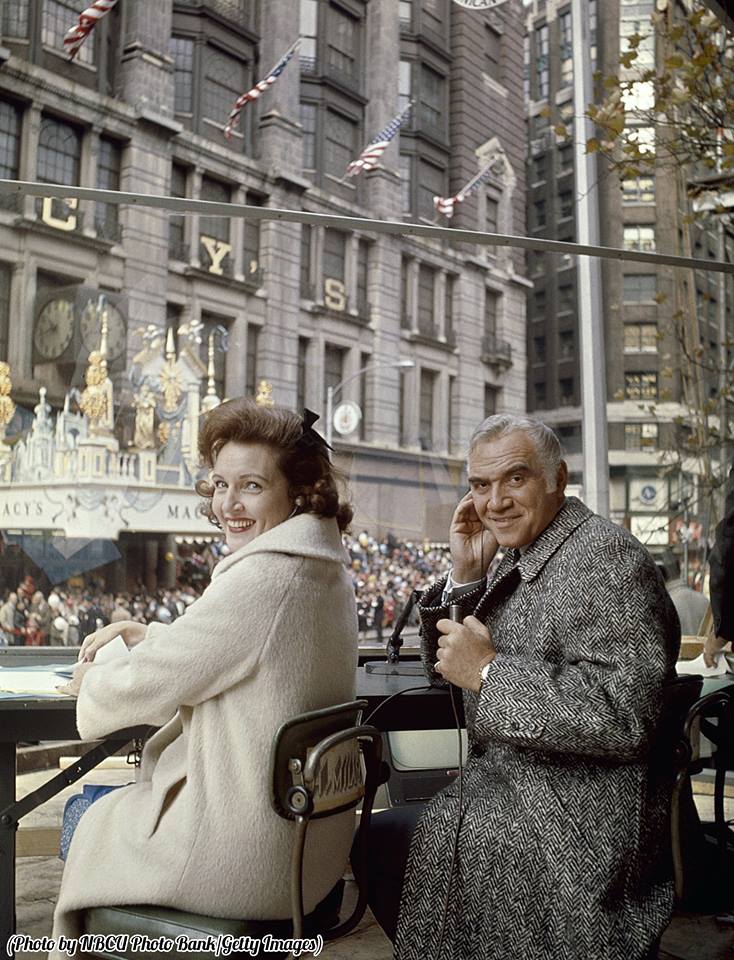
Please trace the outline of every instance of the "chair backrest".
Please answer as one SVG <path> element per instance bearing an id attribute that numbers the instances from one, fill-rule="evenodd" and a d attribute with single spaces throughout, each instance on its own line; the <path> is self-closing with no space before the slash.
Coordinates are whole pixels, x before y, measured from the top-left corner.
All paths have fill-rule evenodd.
<path id="1" fill-rule="evenodd" d="M 294 937 L 301 938 L 303 931 L 303 859 L 307 828 L 311 819 L 322 819 L 354 808 L 362 801 L 362 808 L 356 847 L 357 857 L 353 867 L 359 893 L 356 906 L 347 920 L 323 934 L 325 939 L 333 939 L 351 930 L 361 920 L 367 901 L 366 864 L 367 836 L 375 794 L 381 779 L 381 734 L 377 729 L 360 723 L 362 710 L 367 706 L 367 701 L 360 700 L 302 714 L 284 723 L 276 734 L 271 753 L 270 778 L 272 806 L 280 816 L 295 823 L 294 843 L 291 862 L 291 894 Z"/>

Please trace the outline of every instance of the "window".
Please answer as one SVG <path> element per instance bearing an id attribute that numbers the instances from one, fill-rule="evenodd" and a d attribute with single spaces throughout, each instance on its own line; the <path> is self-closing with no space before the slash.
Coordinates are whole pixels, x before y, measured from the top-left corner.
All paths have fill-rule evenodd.
<path id="1" fill-rule="evenodd" d="M 625 374 L 625 399 L 634 400 L 653 400 L 657 399 L 658 393 L 658 376 L 656 372 L 629 372 Z"/>
<path id="2" fill-rule="evenodd" d="M 597 0 L 588 0 L 587 14 L 589 26 L 590 58 L 592 74 L 596 71 L 598 54 L 597 47 L 597 27 L 598 23 L 597 16 Z"/>
<path id="3" fill-rule="evenodd" d="M 624 323 L 624 353 L 656 353 L 658 344 L 657 333 L 657 325 L 648 323 Z"/>
<path id="4" fill-rule="evenodd" d="M 410 214 L 412 210 L 412 192 L 411 185 L 412 159 L 410 155 L 404 154 L 400 154 L 399 162 L 400 166 L 402 212 L 405 214 Z"/>
<path id="5" fill-rule="evenodd" d="M 11 269 L 8 265 L 0 263 L 0 361 L 7 361 L 9 357 L 10 302 Z"/>
<path id="6" fill-rule="evenodd" d="M 653 69 L 655 65 L 655 40 L 649 19 L 626 18 L 627 11 L 621 10 L 622 18 L 620 22 L 620 56 L 630 51 L 627 38 L 636 35 L 641 35 L 642 39 L 637 47 L 637 56 L 631 63 L 631 69 L 641 71 Z"/>
<path id="7" fill-rule="evenodd" d="M 310 267 L 311 269 L 311 226 L 302 223 L 301 228 L 300 269 L 300 296 L 310 299 L 315 299 L 315 292 L 312 285 Z"/>
<path id="8" fill-rule="evenodd" d="M 201 93 L 201 112 L 204 128 L 199 131 L 210 137 L 215 130 L 218 138 L 224 122 L 228 116 L 236 100 L 249 85 L 246 66 L 242 60 L 208 44 L 202 50 L 203 63 Z M 236 129 L 233 136 L 243 136 Z"/>
<path id="9" fill-rule="evenodd" d="M 498 389 L 490 384 L 484 384 L 484 417 L 486 418 L 495 415 L 497 411 L 497 403 Z"/>
<path id="10" fill-rule="evenodd" d="M 541 288 L 541 289 L 535 291 L 533 295 L 533 316 L 536 318 L 542 317 L 546 311 L 546 290 Z"/>
<path id="11" fill-rule="evenodd" d="M 118 142 L 106 137 L 100 137 L 97 178 L 99 189 L 114 190 L 119 191 L 120 187 L 121 147 Z M 98 236 L 108 240 L 118 242 L 121 238 L 119 224 L 119 206 L 115 204 L 97 203 L 95 209 L 95 228 Z"/>
<path id="12" fill-rule="evenodd" d="M 564 424 L 556 426 L 555 430 L 565 453 L 567 454 L 582 453 L 582 448 L 581 427 L 577 424 Z"/>
<path id="13" fill-rule="evenodd" d="M 170 42 L 170 53 L 174 63 L 174 109 L 175 113 L 193 114 L 193 108 L 194 40 L 173 36 Z"/>
<path id="14" fill-rule="evenodd" d="M 412 63 L 402 59 L 399 63 L 398 109 L 402 112 L 406 108 L 412 97 Z M 409 116 L 407 124 L 408 129 L 410 125 L 411 119 Z M 405 124 L 403 129 L 406 129 Z"/>
<path id="15" fill-rule="evenodd" d="M 410 261 L 402 257 L 401 264 L 401 329 L 412 330 L 412 319 L 410 313 L 410 298 L 409 294 L 410 272 Z"/>
<path id="16" fill-rule="evenodd" d="M 412 0 L 399 0 L 399 17 L 400 27 L 409 29 L 412 25 Z"/>
<path id="17" fill-rule="evenodd" d="M 38 148 L 38 178 L 40 182 L 78 185 L 79 179 L 81 148 L 81 132 L 71 125 L 48 116 L 43 116 L 41 123 Z"/>
<path id="18" fill-rule="evenodd" d="M 654 127 L 648 126 L 634 126 L 625 128 L 624 133 L 629 142 L 637 147 L 640 155 L 645 155 L 651 159 L 655 154 L 656 148 L 655 131 Z"/>
<path id="19" fill-rule="evenodd" d="M 561 378 L 559 381 L 559 402 L 561 406 L 569 406 L 573 405 L 575 401 L 574 390 L 574 382 L 573 378 Z"/>
<path id="20" fill-rule="evenodd" d="M 560 68 L 560 86 L 563 87 L 571 85 L 573 81 L 573 58 L 572 35 L 572 19 L 570 10 L 561 14 L 558 19 L 559 26 Z"/>
<path id="21" fill-rule="evenodd" d="M 499 202 L 494 196 L 488 195 L 486 199 L 486 207 L 485 230 L 489 233 L 498 233 L 498 224 Z M 490 253 L 494 253 L 494 248 L 488 248 Z"/>
<path id="22" fill-rule="evenodd" d="M 300 411 L 304 410 L 306 403 L 306 386 L 307 360 L 309 345 L 309 338 L 299 337 L 298 342 L 297 375 L 297 384 L 296 409 Z"/>
<path id="23" fill-rule="evenodd" d="M 257 363 L 260 328 L 252 324 L 247 324 L 247 352 L 245 366 L 245 394 L 255 396 L 257 391 Z"/>
<path id="24" fill-rule="evenodd" d="M 625 225 L 623 228 L 623 245 L 625 249 L 651 252 L 655 251 L 655 229 L 654 225 Z"/>
<path id="25" fill-rule="evenodd" d="M 354 85 L 359 80 L 358 59 L 358 22 L 340 7 L 329 4 L 327 8 L 328 12 L 327 43 L 327 71 L 329 75 L 350 85 Z"/>
<path id="26" fill-rule="evenodd" d="M 653 274 L 650 275 L 644 274 L 623 275 L 623 302 L 629 303 L 653 302 L 657 294 L 657 276 Z"/>
<path id="27" fill-rule="evenodd" d="M 27 39 L 29 34 L 29 0 L 13 0 L 13 2 L 4 4 L 1 11 L 2 19 L 0 23 L 0 36 L 7 40 Z"/>
<path id="28" fill-rule="evenodd" d="M 545 200 L 539 200 L 534 202 L 533 207 L 533 220 L 535 229 L 540 229 L 545 227 L 546 223 L 546 204 Z"/>
<path id="29" fill-rule="evenodd" d="M 546 405 L 546 385 L 544 381 L 534 383 L 534 407 L 537 409 L 543 409 Z"/>
<path id="30" fill-rule="evenodd" d="M 534 363 L 544 363 L 546 359 L 546 340 L 544 336 L 533 337 L 533 347 Z"/>
<path id="31" fill-rule="evenodd" d="M 444 105 L 446 82 L 444 78 L 426 65 L 421 64 L 420 73 L 419 117 L 421 128 L 426 128 L 438 134 L 441 138 L 445 138 L 446 130 Z"/>
<path id="32" fill-rule="evenodd" d="M 328 390 L 330 388 L 334 389 L 340 384 L 343 378 L 343 372 L 344 358 L 346 351 L 342 348 L 337 346 L 326 344 L 324 350 L 324 408 L 326 410 Z"/>
<path id="33" fill-rule="evenodd" d="M 572 143 L 567 143 L 559 147 L 558 154 L 559 172 L 564 173 L 573 170 L 574 166 L 574 147 Z"/>
<path id="34" fill-rule="evenodd" d="M 559 360 L 569 360 L 575 358 L 575 333 L 571 330 L 559 331 Z"/>
<path id="35" fill-rule="evenodd" d="M 418 330 L 424 337 L 435 338 L 436 334 L 434 304 L 435 269 L 420 263 L 418 275 Z"/>
<path id="36" fill-rule="evenodd" d="M 446 342 L 453 343 L 455 339 L 454 335 L 453 318 L 454 313 L 453 306 L 456 278 L 453 276 L 447 276 L 445 284 L 444 324 Z"/>
<path id="37" fill-rule="evenodd" d="M 41 33 L 43 46 L 62 54 L 64 50 L 63 38 L 71 26 L 78 20 L 78 16 L 88 4 L 82 0 L 43 0 L 42 21 Z M 81 45 L 75 59 L 78 63 L 90 66 L 95 63 L 95 32 Z M 15 0 L 4 5 L 10 7 L 14 6 Z"/>
<path id="38" fill-rule="evenodd" d="M 573 285 L 567 283 L 559 285 L 558 292 L 558 308 L 559 312 L 574 312 L 576 307 L 576 300 L 575 291 Z"/>
<path id="39" fill-rule="evenodd" d="M 326 122 L 325 141 L 325 159 L 324 168 L 325 172 L 339 179 L 343 177 L 350 162 L 356 158 L 356 146 L 357 124 L 343 115 L 327 108 L 325 118 Z"/>
<path id="40" fill-rule="evenodd" d="M 169 214 L 169 258 L 188 262 L 189 256 L 185 241 L 185 216 L 181 214 Z M 171 168 L 170 195 L 174 197 L 186 197 L 187 169 L 174 161 Z"/>
<path id="41" fill-rule="evenodd" d="M 502 35 L 489 24 L 485 24 L 485 48 L 487 72 L 490 77 L 500 82 L 502 81 Z"/>
<path id="42" fill-rule="evenodd" d="M 628 179 L 622 180 L 622 199 L 624 204 L 630 204 L 655 203 L 655 181 L 653 177 L 649 176 Z"/>
<path id="43" fill-rule="evenodd" d="M 357 301 L 355 305 L 359 315 L 367 317 L 370 312 L 368 288 L 369 272 L 369 249 L 370 245 L 368 241 L 361 239 L 358 242 L 357 257 Z"/>
<path id="44" fill-rule="evenodd" d="M 536 48 L 535 52 L 536 64 L 536 99 L 547 99 L 549 92 L 549 37 L 547 23 L 538 28 L 535 33 L 535 44 Z"/>
<path id="45" fill-rule="evenodd" d="M 0 178 L 9 179 L 19 179 L 21 116 L 21 110 L 13 104 L 6 101 L 0 100 Z M 0 195 L 0 207 L 15 210 L 20 210 L 20 198 L 8 194 Z"/>
<path id="46" fill-rule="evenodd" d="M 559 212 L 560 218 L 568 218 L 574 216 L 574 195 L 572 191 L 563 191 L 558 195 L 559 205 Z"/>
<path id="47" fill-rule="evenodd" d="M 368 390 L 370 386 L 370 379 L 368 373 L 363 373 L 359 379 L 359 387 L 360 391 L 359 404 L 362 414 L 359 424 L 359 439 L 363 441 L 367 439 L 367 412 L 370 405 L 368 397 Z M 361 352 L 359 369 L 363 370 L 370 365 L 371 357 L 370 353 Z"/>
<path id="48" fill-rule="evenodd" d="M 419 425 L 419 442 L 422 450 L 432 450 L 434 446 L 433 418 L 434 393 L 436 378 L 436 373 L 430 370 L 422 369 L 420 375 Z"/>
<path id="49" fill-rule="evenodd" d="M 398 413 L 399 421 L 399 444 L 404 447 L 408 441 L 409 428 L 407 421 L 407 405 L 408 383 L 408 376 L 406 370 L 401 370 L 399 382 L 399 409 Z"/>
<path id="50" fill-rule="evenodd" d="M 317 54 L 317 33 L 318 11 L 318 0 L 300 0 L 300 33 L 301 41 L 299 49 L 299 58 L 301 72 L 314 72 L 316 68 Z"/>
<path id="51" fill-rule="evenodd" d="M 200 216 L 199 226 L 200 232 L 201 255 L 206 269 L 216 274 L 232 275 L 232 258 L 229 251 L 223 252 L 223 245 L 228 245 L 230 240 L 230 218 L 221 216 Z M 202 176 L 200 199 L 220 203 L 230 203 L 231 193 L 229 186 L 208 176 Z"/>
<path id="52" fill-rule="evenodd" d="M 327 228 L 324 232 L 323 273 L 324 277 L 339 280 L 342 284 L 345 280 L 345 271 L 347 235 L 341 231 Z"/>
<path id="53" fill-rule="evenodd" d="M 547 174 L 547 154 L 542 154 L 532 159 L 531 174 L 532 182 L 542 182 L 546 180 Z"/>
<path id="54" fill-rule="evenodd" d="M 214 386 L 217 397 L 222 401 L 226 396 L 226 352 L 223 348 L 223 337 L 226 341 L 228 321 L 214 314 L 202 311 L 201 315 L 202 329 L 200 334 L 202 339 L 199 348 L 199 355 L 203 364 L 208 368 L 209 346 L 209 338 L 213 335 Z M 209 380 L 205 377 L 201 383 L 201 393 L 202 397 L 206 395 Z"/>
<path id="55" fill-rule="evenodd" d="M 499 295 L 490 290 L 485 288 L 484 321 L 484 336 L 492 336 L 496 335 L 497 323 L 498 303 Z"/>
<path id="56" fill-rule="evenodd" d="M 38 178 L 39 182 L 75 185 L 79 182 L 82 133 L 71 125 L 44 115 L 42 119 L 39 138 L 37 164 Z M 51 215 L 60 220 L 67 220 L 71 223 L 72 210 L 77 208 L 73 200 L 69 203 L 61 199 L 53 199 L 51 203 Z M 44 208 L 44 202 L 39 199 L 36 203 L 36 210 L 40 213 Z M 77 216 L 77 224 L 81 224 L 81 217 Z"/>
<path id="57" fill-rule="evenodd" d="M 658 446 L 658 424 L 632 423 L 626 423 L 624 426 L 625 442 L 625 449 L 631 451 L 656 450 Z"/>
<path id="58" fill-rule="evenodd" d="M 301 102 L 300 119 L 302 127 L 303 159 L 303 163 L 304 169 L 311 170 L 316 170 L 316 139 L 317 107 L 315 104 Z"/>
<path id="59" fill-rule="evenodd" d="M 433 196 L 446 196 L 446 174 L 444 170 L 422 159 L 419 159 L 418 212 L 419 217 L 428 220 L 435 220 L 436 212 L 433 200 Z"/>

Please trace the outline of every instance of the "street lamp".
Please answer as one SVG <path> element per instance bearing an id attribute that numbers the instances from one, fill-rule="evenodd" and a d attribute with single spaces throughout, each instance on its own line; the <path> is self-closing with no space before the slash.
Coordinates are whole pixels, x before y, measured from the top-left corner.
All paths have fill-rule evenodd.
<path id="1" fill-rule="evenodd" d="M 414 361 L 405 359 L 393 362 L 380 362 L 369 364 L 342 380 L 336 385 L 327 387 L 326 408 L 326 421 L 325 438 L 327 443 L 331 446 L 332 442 L 333 428 L 333 405 L 335 396 L 340 392 L 345 385 L 370 370 L 385 367 L 400 368 L 402 369 L 413 368 L 415 365 Z"/>

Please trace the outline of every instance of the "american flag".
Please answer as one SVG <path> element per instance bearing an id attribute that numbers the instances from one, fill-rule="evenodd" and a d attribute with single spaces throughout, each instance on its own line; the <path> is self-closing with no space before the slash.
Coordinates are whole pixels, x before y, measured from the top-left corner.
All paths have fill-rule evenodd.
<path id="1" fill-rule="evenodd" d="M 373 137 L 357 159 L 353 161 L 348 165 L 345 177 L 356 175 L 364 171 L 368 171 L 375 168 L 388 145 L 402 125 L 407 119 L 413 107 L 413 100 L 407 106 L 388 123 L 386 127 Z"/>
<path id="2" fill-rule="evenodd" d="M 434 196 L 433 203 L 438 213 L 444 215 L 449 219 L 453 216 L 455 204 L 461 202 L 479 186 L 492 176 L 501 173 L 502 161 L 498 155 L 494 155 L 489 163 L 477 174 L 456 194 L 450 197 L 444 197 Z"/>
<path id="3" fill-rule="evenodd" d="M 78 22 L 66 32 L 63 40 L 64 46 L 70 60 L 74 59 L 84 41 L 100 19 L 106 15 L 116 4 L 118 0 L 95 0 L 78 16 Z"/>
<path id="4" fill-rule="evenodd" d="M 266 76 L 256 83 L 254 87 L 241 95 L 236 101 L 231 111 L 224 129 L 224 133 L 227 139 L 231 138 L 232 132 L 238 123 L 240 112 L 244 105 L 259 98 L 264 91 L 274 84 L 296 52 L 300 42 L 300 37 L 294 43 Z"/>

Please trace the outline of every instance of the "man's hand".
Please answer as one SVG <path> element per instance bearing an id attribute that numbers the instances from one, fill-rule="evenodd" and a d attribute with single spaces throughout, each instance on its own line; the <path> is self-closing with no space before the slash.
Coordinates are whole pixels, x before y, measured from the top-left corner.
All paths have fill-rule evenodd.
<path id="1" fill-rule="evenodd" d="M 716 653 L 722 650 L 728 641 L 723 637 L 710 635 L 704 640 L 703 656 L 706 667 L 714 667 L 716 663 Z"/>
<path id="2" fill-rule="evenodd" d="M 82 643 L 78 657 L 78 661 L 93 661 L 96 653 L 101 647 L 113 640 L 115 636 L 120 635 L 128 648 L 133 647 L 144 639 L 147 626 L 136 621 L 122 621 L 116 623 L 112 623 L 88 635 Z"/>
<path id="3" fill-rule="evenodd" d="M 95 666 L 92 662 L 79 663 L 75 666 L 73 676 L 67 685 L 58 685 L 57 690 L 61 693 L 74 697 L 78 697 L 84 677 L 88 671 Z"/>
<path id="4" fill-rule="evenodd" d="M 494 659 L 496 653 L 489 631 L 481 621 L 473 616 L 469 616 L 460 624 L 448 619 L 439 620 L 436 626 L 440 635 L 435 668 L 445 679 L 459 687 L 479 692 L 481 685 L 481 669 Z"/>
<path id="5" fill-rule="evenodd" d="M 498 548 L 497 542 L 492 534 L 481 522 L 475 508 L 471 492 L 461 499 L 453 515 L 450 527 L 449 538 L 454 580 L 459 583 L 467 583 L 482 579 L 486 574 L 488 567 Z"/>

